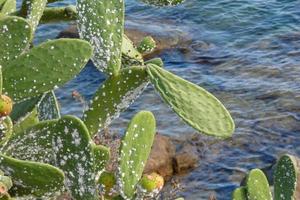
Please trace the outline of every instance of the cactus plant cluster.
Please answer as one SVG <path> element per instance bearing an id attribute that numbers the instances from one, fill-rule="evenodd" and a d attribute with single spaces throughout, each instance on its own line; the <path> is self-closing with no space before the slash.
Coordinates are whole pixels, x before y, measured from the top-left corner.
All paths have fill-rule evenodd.
<path id="1" fill-rule="evenodd" d="M 186 122 L 203 133 L 220 137 L 229 137 L 234 132 L 234 123 L 228 111 L 214 96 L 202 88 L 183 79 L 165 70 L 161 59 L 144 60 L 143 54 L 149 53 L 155 49 L 155 41 L 150 37 L 145 37 L 136 48 L 124 32 L 124 1 L 116 0 L 108 1 L 86 0 L 78 0 L 77 6 L 55 7 L 47 5 L 57 0 L 24 0 L 18 11 L 16 7 L 16 0 L 0 0 L 0 144 L 0 199 L 54 199 L 63 193 L 68 193 L 74 200 L 121 199 L 138 199 L 156 196 L 164 184 L 162 177 L 157 174 L 143 175 L 143 171 L 151 149 L 156 131 L 156 123 L 153 114 L 147 111 L 141 111 L 134 116 L 124 134 L 119 151 L 118 169 L 114 172 L 106 171 L 106 164 L 110 157 L 109 148 L 95 143 L 93 138 L 100 130 L 106 127 L 139 96 L 149 83 L 153 84 L 166 103 Z M 107 78 L 95 94 L 91 104 L 81 119 L 73 116 L 61 116 L 58 103 L 53 90 L 69 81 L 80 72 L 90 58 L 97 68 L 106 74 Z M 35 31 L 40 23 L 49 23 L 76 19 L 81 39 L 60 39 L 47 41 L 35 46 L 33 42 Z M 174 5 L 182 1 L 151 0 L 145 2 L 155 5 Z"/>
<path id="2" fill-rule="evenodd" d="M 259 169 L 255 169 L 251 170 L 246 179 L 246 184 L 234 190 L 232 194 L 232 200 L 273 200 L 271 199 L 279 200 L 294 200 L 299 199 L 299 191 L 297 191 L 297 187 L 299 187 L 298 179 L 299 167 L 299 160 L 295 157 L 291 155 L 286 154 L 286 155 L 281 156 L 277 163 L 275 167 L 274 176 L 274 189 L 273 193 L 270 187 L 269 183 L 263 171 Z M 274 198 L 272 197 L 272 193 L 274 194 Z"/>
<path id="3" fill-rule="evenodd" d="M 221 137 L 230 137 L 234 130 L 234 123 L 229 113 L 223 105 L 214 96 L 204 89 L 177 76 L 169 72 L 162 68 L 163 64 L 159 58 L 145 62 L 141 53 L 150 52 L 155 48 L 155 41 L 150 37 L 145 37 L 136 49 L 128 37 L 124 35 L 124 2 L 117 0 L 109 1 L 105 3 L 94 0 L 80 0 L 77 2 L 78 20 L 78 27 L 81 38 L 90 42 L 94 48 L 93 62 L 99 70 L 107 74 L 108 78 L 95 94 L 89 107 L 84 114 L 83 119 L 87 126 L 90 132 L 95 133 L 109 125 L 112 120 L 119 116 L 120 112 L 124 111 L 141 93 L 150 81 L 160 95 L 169 106 L 186 122 L 197 130 L 205 134 Z"/>

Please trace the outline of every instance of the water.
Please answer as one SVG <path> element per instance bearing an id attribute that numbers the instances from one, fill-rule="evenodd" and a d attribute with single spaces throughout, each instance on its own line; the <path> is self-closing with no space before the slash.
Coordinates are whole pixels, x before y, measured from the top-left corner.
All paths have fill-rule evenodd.
<path id="1" fill-rule="evenodd" d="M 179 31 L 188 36 L 191 40 L 188 53 L 174 50 L 161 54 L 167 69 L 205 88 L 217 96 L 227 107 L 231 112 L 235 120 L 237 129 L 232 139 L 224 141 L 219 141 L 212 138 L 203 137 L 203 140 L 210 143 L 197 169 L 181 179 L 187 189 L 180 194 L 188 200 L 207 199 L 211 192 L 216 192 L 218 199 L 230 199 L 231 192 L 237 186 L 249 169 L 268 166 L 282 153 L 289 153 L 300 156 L 300 18 L 300 0 L 294 0 L 241 0 L 237 1 L 225 0 L 188 0 L 184 4 L 174 8 L 156 8 L 150 7 L 133 0 L 127 0 L 127 26 L 138 27 L 144 26 L 146 30 L 150 30 L 157 33 L 163 33 L 165 29 L 171 32 Z M 179 136 L 193 134 L 194 130 L 186 125 L 163 103 L 150 86 L 144 93 L 121 117 L 114 122 L 112 129 L 116 131 L 122 131 L 131 117 L 142 108 L 154 112 L 158 122 L 158 131 L 164 134 Z M 70 92 L 76 88 L 86 99 L 90 99 L 93 93 L 105 78 L 90 63 L 79 76 L 57 92 L 64 114 L 71 114 L 82 115 L 82 106 L 73 100 Z M 47 38 L 54 38 L 58 32 L 68 24 L 40 26 L 36 41 L 37 43 Z"/>

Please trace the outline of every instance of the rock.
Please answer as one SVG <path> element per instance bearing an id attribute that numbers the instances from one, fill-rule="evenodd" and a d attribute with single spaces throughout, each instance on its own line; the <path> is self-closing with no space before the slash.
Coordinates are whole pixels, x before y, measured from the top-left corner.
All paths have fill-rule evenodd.
<path id="1" fill-rule="evenodd" d="M 192 41 L 185 36 L 184 36 L 177 33 L 173 35 L 160 35 L 153 33 L 145 32 L 138 29 L 128 28 L 126 28 L 125 33 L 133 42 L 137 46 L 143 38 L 150 35 L 152 36 L 156 43 L 156 47 L 154 51 L 143 55 L 145 59 L 150 59 L 156 56 L 162 52 L 169 49 L 180 47 L 180 50 L 184 49 L 188 49 L 188 47 L 191 42 Z M 72 25 L 58 34 L 57 38 L 79 38 L 78 30 L 77 29 L 76 25 Z"/>
<path id="2" fill-rule="evenodd" d="M 165 178 L 166 179 L 170 178 L 174 173 L 173 164 L 173 159 L 175 155 L 175 146 L 172 142 L 169 137 L 158 134 L 156 134 L 153 146 L 148 160 L 145 167 L 144 172 L 145 173 L 150 173 L 155 172 L 159 174 Z"/>
<path id="3" fill-rule="evenodd" d="M 76 25 L 72 25 L 70 26 L 66 29 L 62 31 L 58 34 L 57 38 L 79 38 L 79 35 Z"/>
<path id="4" fill-rule="evenodd" d="M 185 143 L 179 152 L 177 153 L 176 154 L 174 158 L 174 168 L 177 174 L 178 173 L 183 173 L 187 171 L 196 167 L 197 167 L 199 160 L 199 156 L 197 155 L 197 151 L 195 147 L 188 143 Z"/>

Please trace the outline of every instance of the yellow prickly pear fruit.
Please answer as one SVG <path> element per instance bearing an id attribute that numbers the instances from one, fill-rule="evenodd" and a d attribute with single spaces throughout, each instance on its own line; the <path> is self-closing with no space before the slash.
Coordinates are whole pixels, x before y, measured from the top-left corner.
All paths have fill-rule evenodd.
<path id="1" fill-rule="evenodd" d="M 161 190 L 164 185 L 164 181 L 163 177 L 158 174 L 154 172 L 150 174 L 144 174 L 140 181 L 140 186 L 148 192 L 153 192 L 155 190 Z"/>
<path id="2" fill-rule="evenodd" d="M 11 112 L 12 111 L 13 103 L 10 97 L 9 97 L 5 95 L 1 95 L 0 98 L 0 117 L 8 116 Z"/>

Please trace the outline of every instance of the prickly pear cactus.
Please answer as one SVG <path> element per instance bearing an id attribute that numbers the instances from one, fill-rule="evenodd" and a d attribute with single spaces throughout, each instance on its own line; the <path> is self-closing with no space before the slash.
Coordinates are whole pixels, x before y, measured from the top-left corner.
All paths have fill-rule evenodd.
<path id="1" fill-rule="evenodd" d="M 181 78 L 153 64 L 147 64 L 147 70 L 150 80 L 155 87 L 166 103 L 168 103 L 175 112 L 186 122 L 197 130 L 205 134 L 221 137 L 227 137 L 231 136 L 234 130 L 234 123 L 229 113 L 219 100 L 207 91 L 204 89 Z"/>
<path id="2" fill-rule="evenodd" d="M 14 12 L 15 12 L 16 8 L 16 0 L 6 0 L 6 2 L 5 0 L 1 6 L 0 4 L 0 14 L 8 15 Z"/>
<path id="3" fill-rule="evenodd" d="M 150 36 L 146 36 L 148 37 L 143 38 L 143 40 L 142 40 L 137 48 L 140 53 L 151 53 L 156 47 L 156 43 L 154 39 Z"/>
<path id="4" fill-rule="evenodd" d="M 144 1 L 144 3 L 156 6 L 174 6 L 182 3 L 186 0 L 142 0 L 143 3 Z"/>
<path id="5" fill-rule="evenodd" d="M 251 170 L 247 178 L 247 195 L 248 199 L 253 200 L 272 200 L 272 195 L 269 186 L 268 181 L 266 177 L 263 172 L 259 169 L 254 169 L 252 170 Z"/>
<path id="6" fill-rule="evenodd" d="M 44 92 L 49 91 L 65 83 L 76 75 L 82 68 L 86 64 L 92 53 L 91 47 L 87 42 L 76 39 L 60 39 L 46 42 L 30 50 L 29 52 L 22 55 L 10 62 L 3 68 L 3 91 L 7 93 L 15 101 L 19 101 L 25 98 L 36 96 Z"/>
<path id="7" fill-rule="evenodd" d="M 274 177 L 274 190 L 275 200 L 295 200 L 299 198 L 296 193 L 297 193 L 296 189 L 297 185 L 299 168 L 298 167 L 299 165 L 297 160 L 294 156 L 288 155 L 284 155 L 277 161 Z"/>
<path id="8" fill-rule="evenodd" d="M 245 187 L 241 187 L 236 189 L 235 189 L 232 195 L 232 200 L 247 200 L 247 188 Z"/>
<path id="9" fill-rule="evenodd" d="M 124 137 L 122 140 L 119 159 L 120 159 L 119 166 L 118 179 L 118 183 L 121 189 L 121 195 L 126 199 L 130 199 L 134 196 L 136 189 L 136 185 L 141 177 L 147 160 L 150 153 L 156 131 L 156 124 L 155 119 L 152 113 L 147 111 L 141 111 L 133 117 L 127 129 Z"/>
<path id="10" fill-rule="evenodd" d="M 23 19 L 19 17 L 0 17 L 0 66 L 2 66 L 2 68 L 6 67 L 6 63 L 14 59 L 22 53 L 27 46 L 28 46 L 31 34 L 32 33 L 30 25 Z"/>
<path id="11" fill-rule="evenodd" d="M 112 121 L 114 119 L 119 116 L 120 112 L 124 111 L 142 92 L 148 84 L 148 80 L 146 70 L 142 65 L 133 67 L 122 69 L 118 75 L 109 77 L 98 90 L 95 94 L 93 98 L 92 102 L 88 110 L 84 113 L 83 120 L 92 135 L 97 133 L 99 129 L 101 129 L 109 125 Z"/>
<path id="12" fill-rule="evenodd" d="M 53 194 L 62 190 L 64 183 L 64 175 L 62 171 L 50 165 L 36 162 L 18 160 L 4 155 L 0 153 L 0 169 L 7 175 L 11 177 L 13 181 L 13 185 L 14 185 L 10 191 L 10 193 L 16 196 L 33 195 L 37 197 L 52 196 Z"/>
<path id="13" fill-rule="evenodd" d="M 43 14 L 45 8 L 47 4 L 47 0 L 24 0 L 21 9 L 20 14 L 28 20 L 32 27 L 34 33 L 36 29 Z"/>
<path id="14" fill-rule="evenodd" d="M 3 148 L 3 152 L 16 158 L 24 160 L 29 160 L 51 164 L 61 169 L 64 173 L 66 177 L 65 186 L 71 194 L 73 198 L 77 200 L 86 199 L 97 200 L 95 177 L 95 161 L 99 162 L 99 152 L 97 157 L 94 156 L 94 152 L 99 150 L 94 150 L 92 141 L 86 128 L 80 119 L 70 116 L 65 116 L 58 120 L 44 121 L 28 129 L 24 132 L 13 135 Z"/>
<path id="15" fill-rule="evenodd" d="M 92 59 L 95 65 L 98 69 L 111 75 L 111 74 L 115 75 L 119 72 L 121 65 L 121 54 L 122 40 L 124 28 L 124 0 L 111 0 L 107 1 L 89 0 L 78 0 L 77 4 L 78 18 L 78 26 L 80 37 L 90 42 L 94 48 L 94 55 Z"/>

